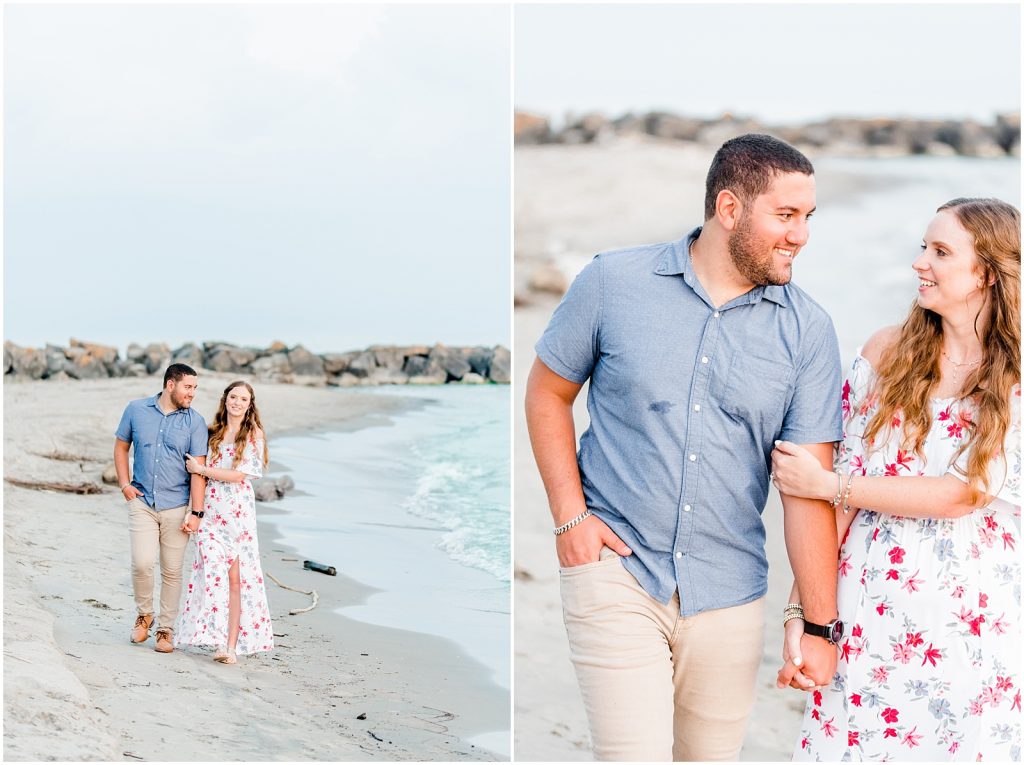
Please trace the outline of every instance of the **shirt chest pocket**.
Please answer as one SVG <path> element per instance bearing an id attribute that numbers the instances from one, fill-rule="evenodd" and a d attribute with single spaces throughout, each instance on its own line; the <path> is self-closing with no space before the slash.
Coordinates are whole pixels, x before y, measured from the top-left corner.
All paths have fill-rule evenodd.
<path id="1" fill-rule="evenodd" d="M 180 425 L 172 424 L 165 426 L 164 436 L 165 446 L 170 449 L 184 454 L 189 449 L 190 433 L 186 427 Z"/>
<path id="2" fill-rule="evenodd" d="M 766 437 L 773 438 L 780 432 L 792 384 L 793 367 L 784 361 L 764 359 L 739 351 L 734 354 L 722 395 L 721 407 L 732 418 L 743 421 L 760 430 Z"/>

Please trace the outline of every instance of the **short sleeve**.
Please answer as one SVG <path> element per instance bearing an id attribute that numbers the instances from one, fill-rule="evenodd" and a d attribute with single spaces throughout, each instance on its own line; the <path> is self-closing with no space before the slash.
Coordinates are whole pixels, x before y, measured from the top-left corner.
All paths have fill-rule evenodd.
<path id="1" fill-rule="evenodd" d="M 189 447 L 189 454 L 195 457 L 206 456 L 208 452 L 209 433 L 205 420 L 197 414 L 192 419 Z"/>
<path id="2" fill-rule="evenodd" d="M 840 441 L 842 437 L 842 425 L 841 402 L 839 394 L 842 371 L 837 338 L 830 319 L 825 317 L 818 336 L 801 356 L 795 376 L 796 383 L 794 392 L 784 418 L 780 438 L 799 444 L 823 443 Z"/>
<path id="3" fill-rule="evenodd" d="M 132 442 L 133 430 L 131 413 L 132 407 L 130 403 L 125 409 L 123 413 L 119 424 L 115 432 L 115 437 L 119 440 L 130 443 Z"/>
<path id="4" fill-rule="evenodd" d="M 263 473 L 263 463 L 262 459 L 264 447 L 264 443 L 263 439 L 258 439 L 254 440 L 250 439 L 247 443 L 240 463 L 237 470 L 257 479 L 262 477 Z"/>
<path id="5" fill-rule="evenodd" d="M 550 369 L 562 378 L 582 385 L 590 376 L 599 355 L 599 330 L 601 310 L 601 276 L 602 262 L 599 255 L 580 272 L 556 309 L 545 331 L 535 347 L 538 358 Z"/>
<path id="6" fill-rule="evenodd" d="M 988 490 L 995 498 L 990 506 L 1001 502 L 1014 508 L 1021 506 L 1021 425 L 1020 402 L 1020 384 L 1014 386 L 1010 400 L 1010 423 L 1004 443 L 1004 452 L 992 459 L 989 465 L 989 481 Z M 969 448 L 947 469 L 947 474 L 952 475 L 965 482 Z"/>

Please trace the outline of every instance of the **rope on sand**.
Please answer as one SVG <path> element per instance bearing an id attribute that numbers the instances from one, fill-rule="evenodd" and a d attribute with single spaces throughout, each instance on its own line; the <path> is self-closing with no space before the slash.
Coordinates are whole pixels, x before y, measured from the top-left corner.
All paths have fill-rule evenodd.
<path id="1" fill-rule="evenodd" d="M 312 596 L 312 604 L 305 608 L 289 610 L 289 615 L 295 615 L 310 611 L 318 605 L 319 596 L 316 590 L 304 591 L 294 587 L 284 584 L 269 572 L 264 572 L 266 576 L 279 586 L 285 589 Z"/>

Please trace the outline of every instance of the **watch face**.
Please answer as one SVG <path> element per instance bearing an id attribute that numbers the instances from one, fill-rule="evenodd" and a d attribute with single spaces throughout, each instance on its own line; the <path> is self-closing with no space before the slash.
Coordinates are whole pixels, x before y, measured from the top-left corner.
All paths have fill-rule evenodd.
<path id="1" fill-rule="evenodd" d="M 844 625 L 842 621 L 837 619 L 833 622 L 831 642 L 835 643 L 839 643 L 842 639 L 844 635 Z"/>

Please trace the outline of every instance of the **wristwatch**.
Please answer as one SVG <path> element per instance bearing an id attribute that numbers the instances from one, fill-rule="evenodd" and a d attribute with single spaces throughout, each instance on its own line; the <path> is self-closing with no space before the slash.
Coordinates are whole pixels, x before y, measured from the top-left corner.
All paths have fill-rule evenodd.
<path id="1" fill-rule="evenodd" d="M 824 638 L 834 645 L 838 643 L 842 640 L 844 633 L 844 626 L 842 621 L 838 619 L 832 621 L 825 625 L 819 625 L 804 620 L 804 633 L 810 635 Z"/>
<path id="2" fill-rule="evenodd" d="M 197 511 L 193 509 L 192 508 L 191 513 L 191 514 L 201 519 L 204 517 L 205 512 L 203 511 Z"/>

